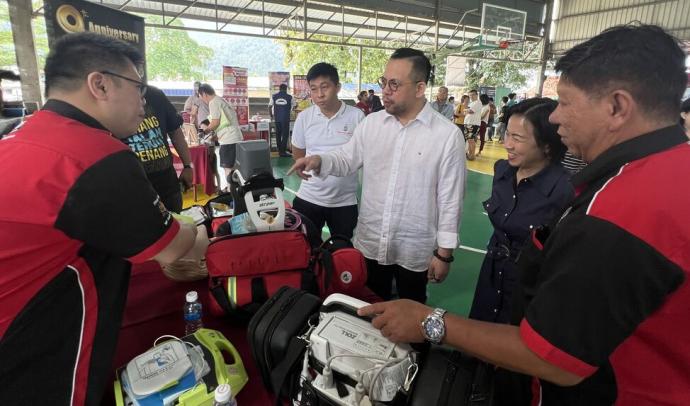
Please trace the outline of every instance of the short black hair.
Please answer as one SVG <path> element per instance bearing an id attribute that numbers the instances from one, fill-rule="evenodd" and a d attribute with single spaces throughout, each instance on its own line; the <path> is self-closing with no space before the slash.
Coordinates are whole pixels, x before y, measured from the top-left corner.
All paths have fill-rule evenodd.
<path id="1" fill-rule="evenodd" d="M 422 51 L 410 48 L 399 48 L 391 55 L 390 59 L 409 59 L 412 64 L 413 80 L 418 81 L 422 81 L 427 84 L 429 81 L 432 69 L 430 61 Z"/>
<path id="2" fill-rule="evenodd" d="M 494 101 L 494 98 L 493 97 L 489 97 L 489 101 L 492 102 Z"/>
<path id="3" fill-rule="evenodd" d="M 561 72 L 561 78 L 580 89 L 599 96 L 614 88 L 626 89 L 643 109 L 660 118 L 676 120 L 679 113 L 680 102 L 688 81 L 685 64 L 686 56 L 679 44 L 678 40 L 656 25 L 638 25 L 628 24 L 607 29 L 600 34 L 570 49 L 556 63 L 555 69 Z"/>
<path id="4" fill-rule="evenodd" d="M 130 61 L 138 70 L 142 66 L 144 59 L 140 52 L 132 45 L 124 41 L 89 32 L 66 34 L 52 45 L 46 61 L 44 70 L 45 76 L 45 92 L 47 97 L 54 87 L 67 91 L 73 91 L 79 88 L 90 73 L 107 70 L 112 71 L 126 69 Z"/>
<path id="5" fill-rule="evenodd" d="M 684 100 L 681 105 L 680 107 L 680 111 L 686 113 L 690 112 L 690 98 Z M 680 118 L 680 125 L 683 126 L 685 121 L 683 118 Z"/>
<path id="6" fill-rule="evenodd" d="M 503 96 L 502 99 L 503 102 L 506 103 L 508 102 L 509 98 L 507 96 Z"/>
<path id="7" fill-rule="evenodd" d="M 522 101 L 510 107 L 506 114 L 505 124 L 507 123 L 512 115 L 523 115 L 525 119 L 530 122 L 534 130 L 534 135 L 537 146 L 545 152 L 551 163 L 556 163 L 562 160 L 567 148 L 562 142 L 558 132 L 558 125 L 554 125 L 549 121 L 549 117 L 558 105 L 558 102 L 550 98 L 534 97 Z"/>
<path id="8" fill-rule="evenodd" d="M 287 84 L 282 83 L 284 84 L 280 84 L 279 89 L 281 91 L 287 91 L 288 86 L 287 85 Z"/>
<path id="9" fill-rule="evenodd" d="M 473 93 L 477 94 L 479 92 L 475 89 L 473 89 L 469 91 L 470 94 Z"/>
<path id="10" fill-rule="evenodd" d="M 508 96 L 509 99 L 514 99 L 516 95 L 516 93 L 509 93 Z"/>
<path id="11" fill-rule="evenodd" d="M 208 119 L 204 119 L 203 121 L 198 124 L 203 125 L 208 125 L 206 126 L 210 125 L 210 121 Z"/>
<path id="12" fill-rule="evenodd" d="M 483 94 L 482 93 L 479 97 L 480 101 L 481 101 L 482 105 L 486 105 L 488 104 L 490 100 L 488 96 L 489 95 Z"/>
<path id="13" fill-rule="evenodd" d="M 198 89 L 199 94 L 203 94 L 214 95 L 216 94 L 214 89 L 210 84 L 204 83 L 199 86 L 199 91 Z"/>
<path id="14" fill-rule="evenodd" d="M 309 70 L 307 74 L 307 83 L 317 78 L 322 76 L 327 78 L 335 84 L 339 84 L 339 75 L 336 67 L 328 63 L 321 62 L 312 66 Z"/>
<path id="15" fill-rule="evenodd" d="M 373 94 L 376 92 L 372 89 L 370 89 L 369 88 L 368 93 Z"/>
<path id="16" fill-rule="evenodd" d="M 453 96 L 451 96 L 447 99 L 450 100 L 455 100 L 455 97 Z"/>

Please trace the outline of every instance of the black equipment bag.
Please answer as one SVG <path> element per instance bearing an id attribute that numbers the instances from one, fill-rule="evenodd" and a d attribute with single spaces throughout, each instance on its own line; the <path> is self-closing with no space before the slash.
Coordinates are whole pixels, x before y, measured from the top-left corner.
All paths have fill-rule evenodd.
<path id="1" fill-rule="evenodd" d="M 493 366 L 475 358 L 450 349 L 438 346 L 432 346 L 425 358 L 414 383 L 413 389 L 410 394 L 409 406 L 491 406 L 493 402 Z"/>
<path id="2" fill-rule="evenodd" d="M 298 337 L 306 331 L 311 317 L 318 317 L 318 312 L 321 305 L 321 299 L 317 296 L 292 287 L 284 286 L 277 291 L 256 313 L 252 318 L 248 327 L 248 340 L 254 359 L 259 370 L 265 387 L 274 393 L 279 399 L 281 392 L 285 397 L 296 391 L 296 379 L 300 373 L 301 362 L 306 348 L 306 342 Z"/>

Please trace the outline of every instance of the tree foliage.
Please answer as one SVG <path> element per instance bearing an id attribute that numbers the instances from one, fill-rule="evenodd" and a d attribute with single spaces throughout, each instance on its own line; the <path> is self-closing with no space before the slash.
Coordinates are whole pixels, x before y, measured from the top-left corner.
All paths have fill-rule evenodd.
<path id="1" fill-rule="evenodd" d="M 247 68 L 250 76 L 257 77 L 266 77 L 269 72 L 286 70 L 283 66 L 283 47 L 271 39 L 265 38 L 252 38 L 210 33 L 190 33 L 191 37 L 202 44 L 207 45 L 214 51 L 213 57 L 206 61 L 205 69 L 207 77 L 218 78 L 222 75 L 222 66 L 235 66 Z"/>
<path id="2" fill-rule="evenodd" d="M 516 89 L 525 86 L 533 68 L 526 68 L 525 65 L 504 61 L 496 61 L 472 59 L 468 59 L 467 64 L 469 68 L 465 81 L 465 87 L 468 89 L 476 89 L 480 86 L 501 86 Z"/>
<path id="3" fill-rule="evenodd" d="M 0 1 L 0 67 L 7 68 L 12 68 L 17 65 L 13 38 L 9 16 L 9 9 L 8 2 L 4 1 Z M 48 51 L 48 46 L 45 22 L 44 17 L 40 16 L 32 18 L 32 25 L 34 36 L 34 42 L 36 49 L 39 69 L 43 68 Z M 36 2 L 33 7 L 36 8 Z"/>
<path id="4" fill-rule="evenodd" d="M 306 74 L 311 66 L 319 62 L 327 62 L 334 65 L 338 70 L 342 83 L 353 83 L 357 81 L 358 58 L 358 47 L 341 45 L 334 45 L 296 41 L 281 41 L 284 48 L 285 65 L 291 67 L 293 74 Z M 383 73 L 386 62 L 390 55 L 391 51 L 362 47 L 362 83 L 375 83 Z M 313 39 L 317 40 L 337 42 L 339 38 L 320 35 L 314 35 Z"/>
<path id="5" fill-rule="evenodd" d="M 149 80 L 184 80 L 205 79 L 205 66 L 207 61 L 213 57 L 213 50 L 199 44 L 191 38 L 187 32 L 182 30 L 152 27 L 146 26 L 146 53 L 147 75 Z M 146 23 L 160 23 L 163 21 L 158 17 L 147 16 Z M 171 25 L 178 26 L 183 26 L 178 19 Z"/>

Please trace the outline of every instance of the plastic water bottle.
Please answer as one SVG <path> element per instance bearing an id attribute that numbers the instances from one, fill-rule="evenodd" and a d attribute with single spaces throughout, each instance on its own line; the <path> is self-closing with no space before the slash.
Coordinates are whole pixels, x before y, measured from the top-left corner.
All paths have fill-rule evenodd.
<path id="1" fill-rule="evenodd" d="M 214 401 L 213 406 L 237 406 L 237 402 L 232 395 L 232 391 L 230 385 L 226 384 L 221 384 L 215 389 L 214 396 Z"/>
<path id="2" fill-rule="evenodd" d="M 198 299 L 198 295 L 196 291 L 191 291 L 186 294 L 186 302 L 184 308 L 185 331 L 185 335 L 191 335 L 199 329 L 203 327 L 202 322 L 202 306 Z"/>

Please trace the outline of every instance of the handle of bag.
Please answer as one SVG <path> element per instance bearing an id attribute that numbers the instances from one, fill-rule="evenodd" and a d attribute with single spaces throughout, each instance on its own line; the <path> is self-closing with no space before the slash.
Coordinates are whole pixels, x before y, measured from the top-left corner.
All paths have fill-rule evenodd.
<path id="1" fill-rule="evenodd" d="M 319 246 L 319 250 L 325 249 L 327 250 L 328 245 L 334 242 L 335 241 L 342 241 L 347 243 L 350 247 L 352 246 L 351 239 L 341 234 L 334 234 L 326 240 Z"/>
<path id="2" fill-rule="evenodd" d="M 350 239 L 343 235 L 335 234 L 322 243 L 317 250 L 318 255 L 323 265 L 325 271 L 324 280 L 324 286 L 322 287 L 325 293 L 328 289 L 330 287 L 334 272 L 335 272 L 333 259 L 332 255 L 332 251 L 327 247 L 335 241 L 340 240 L 346 242 L 350 246 L 352 245 Z"/>
<path id="3" fill-rule="evenodd" d="M 210 289 L 211 293 L 218 304 L 227 314 L 231 314 L 233 309 L 228 297 L 227 293 L 225 289 L 220 281 L 215 281 L 213 286 Z"/>
<path id="4" fill-rule="evenodd" d="M 334 302 L 320 307 L 320 312 L 325 313 L 331 313 L 337 311 L 339 311 L 362 320 L 369 322 L 373 322 L 373 317 L 369 316 L 362 316 L 358 315 L 357 311 L 358 309 L 352 306 L 342 303 Z"/>

